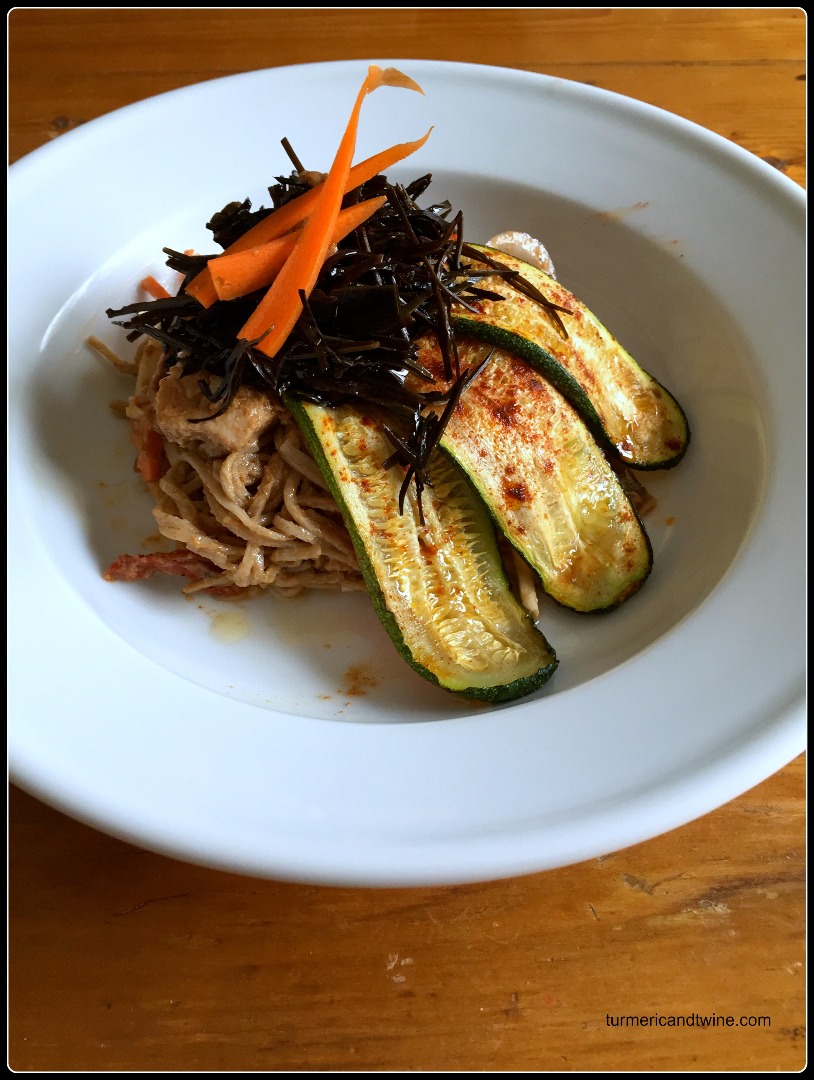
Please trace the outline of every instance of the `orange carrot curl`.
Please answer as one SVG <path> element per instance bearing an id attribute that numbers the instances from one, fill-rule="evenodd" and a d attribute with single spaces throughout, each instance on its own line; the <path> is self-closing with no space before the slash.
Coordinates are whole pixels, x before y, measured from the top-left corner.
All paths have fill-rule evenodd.
<path id="1" fill-rule="evenodd" d="M 256 247 L 283 236 L 299 226 L 307 218 L 319 199 L 324 184 L 320 184 L 273 211 L 225 249 L 224 255 L 230 255 Z M 431 127 L 421 139 L 394 145 L 353 166 L 350 170 L 344 193 L 350 192 L 415 152 L 426 143 L 431 133 Z M 207 308 L 220 298 L 212 280 L 210 266 L 206 267 L 187 286 L 185 291 Z"/>
<path id="2" fill-rule="evenodd" d="M 291 333 L 302 311 L 301 291 L 308 297 L 313 289 L 335 231 L 342 199 L 348 182 L 355 145 L 361 108 L 366 95 L 383 85 L 413 89 L 423 93 L 416 83 L 396 69 L 383 69 L 372 65 L 360 89 L 346 129 L 327 177 L 319 190 L 315 205 L 297 239 L 294 249 L 258 306 L 239 332 L 238 338 L 253 341 L 263 337 L 258 346 L 259 351 L 270 357 L 274 356 Z"/>
<path id="3" fill-rule="evenodd" d="M 296 231 L 264 244 L 233 254 L 225 254 L 209 261 L 208 266 L 218 299 L 226 301 L 241 297 L 271 284 L 294 249 L 299 235 Z M 386 195 L 361 202 L 340 211 L 331 240 L 332 245 L 338 243 L 372 216 L 386 201 Z"/>

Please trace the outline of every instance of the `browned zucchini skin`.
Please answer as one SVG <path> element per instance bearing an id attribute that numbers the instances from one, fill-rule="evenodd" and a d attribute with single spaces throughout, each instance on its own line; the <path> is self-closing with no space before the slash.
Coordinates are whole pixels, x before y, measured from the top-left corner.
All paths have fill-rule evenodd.
<path id="1" fill-rule="evenodd" d="M 536 369 L 517 356 L 470 339 L 460 339 L 459 351 L 462 367 L 475 369 L 487 355 L 491 357 L 460 399 L 442 438 L 442 444 L 469 476 L 484 501 L 499 531 L 539 575 L 544 591 L 559 605 L 584 614 L 611 611 L 638 591 L 652 570 L 652 545 L 625 490 L 576 410 Z M 428 336 L 419 343 L 418 359 L 443 387 L 443 364 L 436 340 Z"/>
<path id="2" fill-rule="evenodd" d="M 646 471 L 673 468 L 682 460 L 688 449 L 691 435 L 687 416 L 672 394 L 651 375 L 639 366 L 577 297 L 542 271 L 495 249 L 472 245 L 490 258 L 519 271 L 528 281 L 556 303 L 573 311 L 573 316 L 561 315 L 569 339 L 560 336 L 552 319 L 535 306 L 528 330 L 517 324 L 508 329 L 502 323 L 500 308 L 505 304 L 534 305 L 533 301 L 518 294 L 510 284 L 496 280 L 490 284 L 505 293 L 506 300 L 481 304 L 478 313 L 456 310 L 452 320 L 456 332 L 472 336 L 516 354 L 537 368 L 580 413 L 598 443 L 608 455 L 637 470 Z M 590 338 L 600 336 L 607 346 L 608 363 L 622 363 L 648 396 L 648 411 L 657 411 L 671 431 L 651 453 L 627 444 L 624 437 L 614 437 L 608 428 L 616 419 L 603 404 L 606 420 L 599 414 L 603 383 L 608 378 L 596 358 L 594 346 L 585 347 Z"/>
<path id="3" fill-rule="evenodd" d="M 302 431 L 305 439 L 344 517 L 374 609 L 396 648 L 406 662 L 425 679 L 462 698 L 495 703 L 509 701 L 531 694 L 548 681 L 556 670 L 558 663 L 554 650 L 511 594 L 500 560 L 488 513 L 468 480 L 454 461 L 440 450 L 439 455 L 454 469 L 471 493 L 472 518 L 485 548 L 490 582 L 487 586 L 488 594 L 504 594 L 524 625 L 523 633 L 539 653 L 539 666 L 527 674 L 513 675 L 504 669 L 496 670 L 491 685 L 453 685 L 429 665 L 419 661 L 405 639 L 402 617 L 389 591 L 387 582 L 377 571 L 371 545 L 376 545 L 375 529 L 367 528 L 352 508 L 347 488 L 348 480 L 341 477 L 344 470 L 331 462 L 335 449 L 319 431 L 319 421 L 331 412 L 288 398 L 286 402 Z M 415 529 L 415 521 L 407 506 L 405 514 L 399 515 L 394 497 L 391 517 L 405 530 Z M 448 558 L 457 540 L 449 535 L 448 544 L 440 553 Z M 363 500 L 366 496 L 364 485 L 357 493 Z M 380 470 L 381 464 L 377 461 L 372 467 Z M 447 544 L 446 540 L 439 538 L 439 544 Z"/>

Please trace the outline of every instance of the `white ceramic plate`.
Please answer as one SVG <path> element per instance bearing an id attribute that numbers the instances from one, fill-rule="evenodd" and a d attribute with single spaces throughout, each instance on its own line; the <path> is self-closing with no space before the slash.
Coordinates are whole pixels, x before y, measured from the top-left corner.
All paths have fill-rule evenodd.
<path id="1" fill-rule="evenodd" d="M 327 168 L 367 65 L 347 62 L 256 72 L 165 94 L 90 123 L 14 165 L 10 191 L 10 765 L 13 779 L 50 803 L 113 834 L 181 858 L 255 875 L 354 884 L 450 883 L 532 872 L 609 852 L 669 830 L 731 799 L 784 765 L 803 749 L 804 605 L 804 196 L 796 186 L 746 151 L 673 115 L 584 85 L 509 70 L 427 62 L 394 61 L 423 85 L 427 97 L 383 88 L 364 105 L 357 158 L 436 127 L 427 146 L 392 174 L 405 180 L 432 171 L 431 195 L 464 209 L 467 237 L 477 241 L 510 227 L 542 237 L 565 281 L 684 405 L 693 429 L 692 447 L 680 468 L 647 481 L 660 503 L 649 521 L 656 570 L 642 593 L 613 615 L 587 618 L 545 606 L 541 625 L 561 658 L 556 678 L 532 698 L 498 708 L 470 707 L 425 683 L 401 662 L 362 595 L 255 601 L 238 609 L 182 599 L 175 580 L 113 586 L 100 579 L 103 566 L 154 531 L 148 503 L 133 475 L 126 433 L 105 404 L 127 388 L 83 347 L 89 332 L 120 345 L 103 309 L 127 302 L 145 272 L 162 273 L 161 247 L 208 249 L 204 222 L 227 201 L 249 195 L 259 204 L 274 176 L 290 168 L 278 142 L 286 134 L 308 167 Z"/>

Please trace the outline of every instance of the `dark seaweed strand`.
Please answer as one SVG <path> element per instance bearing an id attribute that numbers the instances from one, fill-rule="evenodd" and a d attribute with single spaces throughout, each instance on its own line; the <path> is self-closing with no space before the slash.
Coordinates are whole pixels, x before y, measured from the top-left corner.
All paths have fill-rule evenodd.
<path id="1" fill-rule="evenodd" d="M 304 166 L 298 157 L 287 137 L 284 137 L 281 141 L 282 146 L 292 163 L 299 175 L 305 172 Z"/>
<path id="2" fill-rule="evenodd" d="M 385 423 L 382 430 L 395 448 L 394 453 L 385 460 L 383 467 L 388 469 L 396 464 L 406 465 L 406 470 L 399 494 L 399 512 L 402 512 L 411 481 L 415 483 L 420 525 L 425 525 L 422 500 L 422 493 L 427 484 L 426 475 L 431 456 L 435 451 L 463 392 L 486 364 L 492 359 L 493 349 L 474 368 L 465 370 L 446 391 L 429 392 L 421 395 L 421 406 L 413 417 L 412 438 L 409 442 Z M 434 407 L 442 401 L 446 404 L 439 415 Z"/>
<path id="3" fill-rule="evenodd" d="M 184 276 L 177 297 L 139 302 L 107 311 L 134 339 L 145 334 L 164 345 L 166 368 L 180 364 L 184 375 L 199 373 L 201 391 L 217 408 L 211 416 L 190 418 L 197 424 L 224 414 L 242 384 L 330 407 L 345 403 L 376 410 L 395 450 L 384 466 L 405 468 L 400 500 L 401 509 L 410 484 L 415 483 L 422 522 L 421 492 L 427 484 L 427 468 L 457 401 L 475 373 L 461 370 L 450 309 L 484 298 L 499 299 L 499 293 L 477 287 L 481 277 L 512 274 L 505 267 L 483 270 L 491 261 L 463 242 L 463 216 L 444 202 L 421 209 L 415 200 L 426 191 L 432 177 L 427 175 L 402 188 L 379 175 L 346 196 L 345 205 L 384 194 L 388 201 L 327 259 L 293 333 L 273 359 L 262 354 L 256 342 L 239 341 L 238 334 L 266 290 L 228 302 L 217 301 L 207 310 L 183 290 L 213 256 L 189 255 L 166 247 L 167 265 Z M 297 170 L 268 189 L 273 208 L 253 210 L 249 200 L 227 204 L 208 224 L 216 245 L 229 246 L 259 220 L 309 187 Z M 435 335 L 444 358 L 447 389 L 433 389 L 433 377 L 418 361 L 417 339 L 428 333 Z"/>
<path id="4" fill-rule="evenodd" d="M 462 248 L 465 255 L 484 263 L 496 271 L 495 276 L 503 276 L 518 291 L 539 303 L 547 312 L 552 320 L 560 336 L 566 341 L 569 336 L 567 330 L 558 313 L 573 315 L 571 310 L 558 305 L 549 299 L 516 271 L 465 243 Z"/>
<path id="5" fill-rule="evenodd" d="M 242 380 L 242 371 L 248 352 L 252 347 L 252 343 L 241 340 L 236 345 L 224 362 L 224 371 L 220 384 L 213 391 L 205 380 L 201 379 L 198 384 L 204 396 L 214 403 L 221 401 L 221 405 L 216 412 L 204 417 L 190 418 L 190 423 L 201 423 L 223 415 L 230 406 Z"/>
<path id="6" fill-rule="evenodd" d="M 455 336 L 451 323 L 449 296 L 445 295 L 444 284 L 437 270 L 430 262 L 429 254 L 445 241 L 446 227 L 441 238 L 436 237 L 436 244 L 421 244 L 410 219 L 409 209 L 415 206 L 403 187 L 388 184 L 387 189 L 388 199 L 402 223 L 407 236 L 417 250 L 429 284 L 434 302 L 435 316 L 431 321 L 437 333 L 442 356 L 445 378 L 449 380 L 460 375 L 460 368 Z"/>

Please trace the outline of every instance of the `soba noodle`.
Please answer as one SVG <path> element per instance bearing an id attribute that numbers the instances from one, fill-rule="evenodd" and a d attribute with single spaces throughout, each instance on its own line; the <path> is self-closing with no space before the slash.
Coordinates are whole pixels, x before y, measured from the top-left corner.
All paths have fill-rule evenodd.
<path id="1" fill-rule="evenodd" d="M 203 452 L 206 424 L 200 425 L 201 445 L 185 438 L 183 446 L 161 434 L 168 467 L 158 481 L 147 483 L 155 502 L 153 513 L 161 535 L 211 564 L 211 570 L 183 587 L 186 593 L 215 588 L 220 594 L 269 589 L 289 597 L 308 589 L 358 589 L 364 587 L 351 541 L 337 507 L 289 412 L 278 405 L 257 449 L 243 448 L 213 456 Z M 132 363 L 122 359 L 95 338 L 88 342 L 121 372 L 135 377 L 135 387 L 123 411 L 135 430 L 144 423 L 160 431 L 156 416 L 156 391 L 164 373 L 161 345 L 149 341 L 141 344 Z"/>

